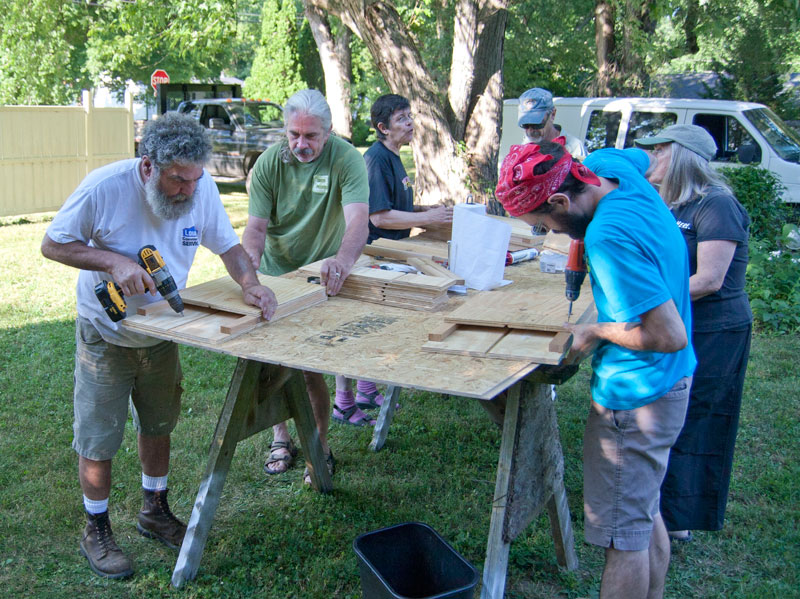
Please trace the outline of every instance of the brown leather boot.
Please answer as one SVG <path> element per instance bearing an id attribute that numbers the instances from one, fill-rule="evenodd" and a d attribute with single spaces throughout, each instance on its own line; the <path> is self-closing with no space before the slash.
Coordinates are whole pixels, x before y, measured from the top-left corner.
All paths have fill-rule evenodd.
<path id="1" fill-rule="evenodd" d="M 143 508 L 138 515 L 137 529 L 143 536 L 159 540 L 172 549 L 178 549 L 182 543 L 187 527 L 171 511 L 168 505 L 167 498 L 168 490 L 156 491 L 143 490 L 144 496 Z"/>
<path id="2" fill-rule="evenodd" d="M 100 514 L 87 514 L 87 522 L 80 545 L 80 553 L 85 556 L 92 570 L 97 574 L 104 577 L 115 579 L 131 576 L 134 572 L 131 561 L 116 544 L 111 527 L 108 513 L 107 511 Z"/>

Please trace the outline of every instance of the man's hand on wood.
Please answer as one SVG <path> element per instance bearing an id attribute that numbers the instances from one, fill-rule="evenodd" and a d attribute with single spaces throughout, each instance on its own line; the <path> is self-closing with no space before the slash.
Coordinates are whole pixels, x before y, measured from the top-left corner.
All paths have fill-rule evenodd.
<path id="1" fill-rule="evenodd" d="M 578 363 L 593 352 L 599 343 L 599 339 L 594 333 L 594 324 L 575 324 L 565 323 L 563 327 L 573 335 L 572 343 L 569 352 L 562 363 L 566 365 Z"/>
<path id="2" fill-rule="evenodd" d="M 325 260 L 322 264 L 320 271 L 321 279 L 321 283 L 326 286 L 326 291 L 329 296 L 334 296 L 338 294 L 346 278 L 350 273 L 352 266 L 348 266 L 340 259 L 336 257 L 332 257 Z"/>
<path id="3" fill-rule="evenodd" d="M 277 307 L 277 300 L 275 295 L 272 290 L 265 286 L 261 285 L 252 285 L 243 290 L 243 298 L 245 303 L 252 305 L 261 309 L 264 320 L 270 320 L 274 314 Z"/>

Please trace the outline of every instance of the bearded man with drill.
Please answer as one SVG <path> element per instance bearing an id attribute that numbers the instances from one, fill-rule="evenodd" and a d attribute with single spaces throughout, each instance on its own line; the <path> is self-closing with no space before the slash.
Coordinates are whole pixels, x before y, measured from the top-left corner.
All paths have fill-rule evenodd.
<path id="1" fill-rule="evenodd" d="M 87 520 L 80 542 L 80 550 L 95 573 L 106 578 L 125 578 L 133 573 L 132 562 L 115 543 L 108 512 L 112 459 L 122 443 L 129 401 L 137 434 L 144 500 L 135 525 L 141 534 L 176 549 L 181 545 L 187 527 L 171 512 L 167 500 L 167 477 L 170 453 L 170 436 L 180 414 L 181 371 L 176 344 L 129 331 L 111 320 L 94 294 L 95 285 L 109 276 L 122 290 L 131 311 L 144 304 L 160 300 L 153 278 L 137 262 L 137 254 L 144 245 L 153 244 L 164 258 L 179 290 L 184 288 L 198 244 L 219 255 L 230 275 L 241 286 L 244 302 L 260 308 L 265 319 L 271 317 L 277 304 L 273 292 L 261 285 L 221 203 L 215 183 L 203 167 L 212 149 L 204 130 L 188 116 L 169 113 L 147 125 L 140 146 L 140 158 L 124 160 L 101 167 L 89 174 L 64 204 L 48 228 L 41 249 L 45 257 L 80 269 L 77 288 L 77 303 L 73 446 L 79 457 L 79 478 Z"/>
<path id="2" fill-rule="evenodd" d="M 582 165 L 574 161 L 561 144 L 545 142 L 512 147 L 502 166 L 496 196 L 508 212 L 532 225 L 541 225 L 583 240 L 598 317 L 596 324 L 567 325 L 574 338 L 568 361 L 593 353 L 592 399 L 584 437 L 584 501 L 586 541 L 605 548 L 605 564 L 599 598 L 654 599 L 662 598 L 670 554 L 669 538 L 659 511 L 659 490 L 665 474 L 670 449 L 682 429 L 692 376 L 696 362 L 687 331 L 691 330 L 688 257 L 678 228 L 661 198 L 645 178 L 651 159 L 641 150 L 604 149 L 592 153 Z"/>

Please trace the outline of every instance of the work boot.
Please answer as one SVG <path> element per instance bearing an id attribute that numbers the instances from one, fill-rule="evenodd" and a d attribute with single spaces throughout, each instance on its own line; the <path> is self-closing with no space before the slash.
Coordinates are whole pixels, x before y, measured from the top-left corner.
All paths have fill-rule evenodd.
<path id="1" fill-rule="evenodd" d="M 138 515 L 137 529 L 143 536 L 159 540 L 171 549 L 179 549 L 186 532 L 187 526 L 178 519 L 171 511 L 167 502 L 167 489 L 160 491 L 143 490 L 144 496 L 143 508 Z"/>
<path id="2" fill-rule="evenodd" d="M 111 527 L 108 511 L 98 514 L 87 514 L 87 522 L 80 545 L 80 553 L 85 556 L 92 570 L 97 574 L 104 577 L 113 579 L 124 578 L 132 575 L 134 571 L 130 560 L 116 544 Z"/>

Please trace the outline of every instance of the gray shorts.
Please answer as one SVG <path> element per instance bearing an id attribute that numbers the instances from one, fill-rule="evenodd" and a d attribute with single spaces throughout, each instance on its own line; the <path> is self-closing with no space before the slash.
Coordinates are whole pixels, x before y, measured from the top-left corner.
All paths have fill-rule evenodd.
<path id="1" fill-rule="evenodd" d="M 584 490 L 585 540 L 592 544 L 628 551 L 648 550 L 654 519 L 659 511 L 660 487 L 664 478 L 670 451 L 682 428 L 687 408 L 692 377 L 686 377 L 679 380 L 670 391 L 655 401 L 634 410 L 610 410 L 592 401 L 584 437 Z"/>
<path id="2" fill-rule="evenodd" d="M 179 417 L 182 388 L 180 384 L 182 378 L 177 345 L 171 342 L 162 342 L 147 348 L 127 348 L 107 343 L 88 320 L 78 317 L 76 324 L 76 341 L 73 440 L 72 446 L 78 454 L 86 458 L 99 461 L 112 459 L 122 443 L 129 401 L 135 428 L 141 434 L 147 436 L 161 436 L 171 434 Z"/>

